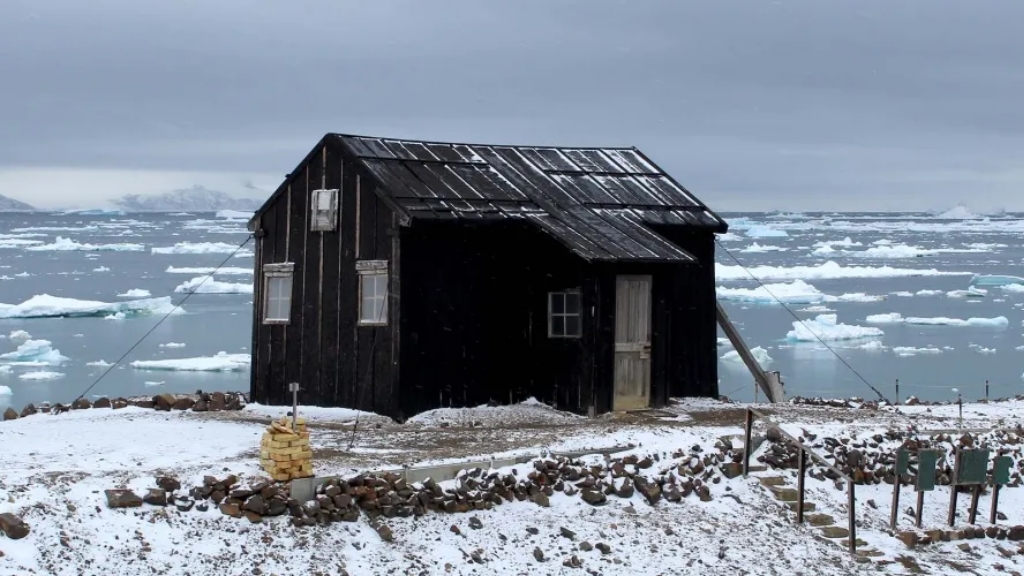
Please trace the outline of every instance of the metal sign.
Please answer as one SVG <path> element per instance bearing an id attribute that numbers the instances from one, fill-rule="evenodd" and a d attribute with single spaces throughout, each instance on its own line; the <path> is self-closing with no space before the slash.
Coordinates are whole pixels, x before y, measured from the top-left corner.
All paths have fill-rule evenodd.
<path id="1" fill-rule="evenodd" d="M 933 491 L 935 488 L 935 474 L 939 453 L 937 450 L 922 450 L 918 452 L 918 471 L 916 479 L 916 487 L 917 491 Z"/>
<path id="2" fill-rule="evenodd" d="M 986 449 L 972 449 L 968 450 L 961 450 L 959 459 L 955 472 L 955 484 L 960 485 L 972 485 L 985 484 L 987 479 L 989 456 L 990 452 Z"/>
<path id="3" fill-rule="evenodd" d="M 1010 483 L 1010 475 L 1013 462 L 1012 458 L 1008 456 L 999 456 L 994 460 L 993 475 L 993 483 L 996 485 L 1005 485 Z"/>
<path id="4" fill-rule="evenodd" d="M 908 474 L 910 454 L 908 450 L 900 448 L 902 449 L 897 450 L 896 457 L 895 474 L 898 476 L 903 476 Z"/>

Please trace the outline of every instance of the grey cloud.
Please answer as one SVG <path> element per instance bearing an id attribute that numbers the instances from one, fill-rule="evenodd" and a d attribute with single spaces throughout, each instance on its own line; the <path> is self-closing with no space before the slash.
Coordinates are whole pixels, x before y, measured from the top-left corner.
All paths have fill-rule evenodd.
<path id="1" fill-rule="evenodd" d="M 639 146 L 710 203 L 731 209 L 904 209 L 990 196 L 992 204 L 1012 205 L 1023 180 L 1018 168 L 1024 133 L 1024 110 L 1017 103 L 1024 84 L 1024 41 L 1018 31 L 1024 4 L 995 0 L 866 1 L 522 0 L 515 2 L 384 0 L 373 2 L 318 0 L 252 3 L 240 1 L 142 3 L 126 0 L 7 0 L 0 13 L 0 167 L 50 167 L 286 173 L 325 131 L 338 131 L 447 140 Z"/>

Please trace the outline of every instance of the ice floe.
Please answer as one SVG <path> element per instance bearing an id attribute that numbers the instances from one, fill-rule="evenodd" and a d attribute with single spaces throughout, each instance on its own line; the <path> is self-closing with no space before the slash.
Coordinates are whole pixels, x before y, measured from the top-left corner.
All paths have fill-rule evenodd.
<path id="1" fill-rule="evenodd" d="M 987 296 L 987 290 L 975 287 L 976 286 L 971 286 L 966 289 L 959 289 L 946 292 L 946 296 L 952 298 L 963 298 L 967 297 L 974 298 L 979 298 Z"/>
<path id="2" fill-rule="evenodd" d="M 992 354 L 996 353 L 996 349 L 992 348 L 987 348 L 983 346 L 977 344 L 969 344 L 969 348 L 974 350 L 982 354 Z"/>
<path id="3" fill-rule="evenodd" d="M 153 254 L 170 255 L 224 254 L 230 254 L 238 250 L 238 245 L 218 242 L 179 242 L 172 246 L 166 247 L 153 247 L 151 250 Z M 252 256 L 253 252 L 243 249 L 238 251 L 238 256 Z"/>
<path id="4" fill-rule="evenodd" d="M 231 283 L 216 280 L 208 276 L 203 277 L 197 277 L 183 283 L 175 288 L 176 293 L 219 294 L 254 294 L 254 287 L 252 283 Z"/>
<path id="5" fill-rule="evenodd" d="M 136 361 L 131 363 L 132 368 L 147 370 L 180 371 L 208 371 L 212 372 L 223 371 L 240 371 L 249 369 L 252 357 L 248 354 L 229 354 L 223 351 L 214 356 L 160 360 Z"/>
<path id="6" fill-rule="evenodd" d="M 185 313 L 180 307 L 175 309 L 170 297 L 165 297 L 110 303 L 52 296 L 47 294 L 34 296 L 19 304 L 0 304 L 0 318 L 60 318 L 83 317 L 103 317 L 113 314 L 121 313 L 127 316 L 134 316 L 156 314 Z"/>
<path id="7" fill-rule="evenodd" d="M 854 241 L 848 236 L 840 240 L 828 240 L 814 243 L 811 247 L 818 248 L 823 248 L 827 247 L 832 248 L 841 247 L 839 248 L 859 247 L 864 245 L 860 242 Z"/>
<path id="8" fill-rule="evenodd" d="M 899 323 L 915 325 L 950 326 L 964 327 L 968 326 L 981 327 L 1003 327 L 1008 325 L 1008 319 L 1003 316 L 992 318 L 979 318 L 975 317 L 964 319 L 941 317 L 904 317 L 899 313 L 892 312 L 888 313 L 870 315 L 864 320 L 869 323 L 883 323 L 894 324 Z"/>
<path id="9" fill-rule="evenodd" d="M 769 226 L 761 225 L 756 225 L 748 228 L 744 233 L 749 238 L 771 238 L 788 237 L 789 235 L 786 231 Z"/>
<path id="10" fill-rule="evenodd" d="M 914 347 L 892 347 L 892 352 L 899 356 L 911 356 L 921 354 L 939 354 L 943 352 L 943 349 L 932 346 L 922 348 Z"/>
<path id="11" fill-rule="evenodd" d="M 104 272 L 109 272 L 110 270 L 111 269 L 105 266 L 101 266 L 94 269 L 93 268 L 93 272 L 99 273 Z"/>
<path id="12" fill-rule="evenodd" d="M 18 346 L 16 350 L 8 353 L 0 354 L 0 362 L 25 365 L 58 365 L 70 359 L 60 353 L 60 351 L 52 348 L 52 342 L 45 340 L 27 340 Z"/>
<path id="13" fill-rule="evenodd" d="M 124 293 L 118 294 L 117 297 L 128 298 L 148 298 L 152 296 L 151 292 L 147 290 L 143 289 L 130 289 Z"/>
<path id="14" fill-rule="evenodd" d="M 58 379 L 63 377 L 64 373 L 42 370 L 44 371 L 37 371 L 27 372 L 19 375 L 18 378 L 22 380 L 37 381 Z"/>
<path id="15" fill-rule="evenodd" d="M 973 275 L 968 284 L 973 287 L 1004 287 L 1010 285 L 1024 285 L 1024 277 L 1005 275 L 993 275 L 986 274 L 982 275 Z"/>
<path id="16" fill-rule="evenodd" d="M 827 295 L 812 285 L 800 280 L 789 282 L 764 284 L 755 288 L 733 288 L 720 286 L 715 289 L 719 300 L 742 302 L 758 304 L 773 304 L 781 302 L 787 304 L 806 304 L 842 302 L 878 302 L 884 300 L 885 296 L 873 296 L 862 293 L 849 293 L 836 296 Z"/>
<path id="17" fill-rule="evenodd" d="M 220 219 L 247 221 L 253 217 L 254 213 L 250 212 L 237 211 L 233 210 L 222 210 L 217 212 L 215 216 Z"/>
<path id="18" fill-rule="evenodd" d="M 97 367 L 109 367 L 113 365 L 113 364 L 101 359 L 97 361 L 87 363 L 86 366 Z"/>
<path id="19" fill-rule="evenodd" d="M 788 340 L 800 342 L 835 341 L 854 340 L 866 338 L 875 338 L 883 336 L 884 332 L 877 328 L 843 324 L 837 323 L 837 314 L 820 314 L 812 320 L 806 320 L 802 322 L 792 322 L 793 330 L 789 331 L 786 336 Z"/>
<path id="20" fill-rule="evenodd" d="M 755 242 L 750 245 L 738 251 L 742 253 L 761 253 L 777 251 L 783 252 L 789 250 L 788 248 L 774 245 L 762 245 L 756 242 Z"/>
<path id="21" fill-rule="evenodd" d="M 738 265 L 716 264 L 715 271 L 716 279 L 721 281 L 750 280 L 752 276 L 761 280 L 796 280 L 871 278 L 890 278 L 894 277 L 970 275 L 972 273 L 933 269 L 903 268 L 887 266 L 845 266 L 833 261 L 828 261 L 818 265 L 785 267 L 768 265 L 744 267 Z"/>
<path id="22" fill-rule="evenodd" d="M 958 204 L 952 208 L 936 215 L 935 216 L 936 219 L 961 220 L 979 220 L 985 217 L 975 213 L 970 210 L 963 204 Z"/>
<path id="23" fill-rule="evenodd" d="M 126 251 L 140 251 L 145 250 L 145 245 L 132 243 L 114 244 L 95 244 L 79 243 L 69 238 L 58 236 L 53 243 L 30 246 L 26 246 L 25 250 L 32 251 Z"/>
<path id="24" fill-rule="evenodd" d="M 219 275 L 250 275 L 254 274 L 254 269 L 245 267 L 223 267 L 219 268 L 209 267 L 178 267 L 170 266 L 164 271 L 167 273 L 201 275 L 209 275 L 215 273 Z"/>
<path id="25" fill-rule="evenodd" d="M 0 385 L 0 396 L 10 396 L 13 394 L 11 389 L 7 386 L 4 386 Z"/>
<path id="26" fill-rule="evenodd" d="M 759 346 L 749 350 L 760 366 L 766 367 L 774 361 L 765 349 Z M 742 359 L 737 351 L 733 350 L 726 353 L 720 359 L 727 362 L 735 362 L 742 363 Z"/>
<path id="27" fill-rule="evenodd" d="M 28 340 L 32 338 L 31 334 L 24 330 L 20 330 L 16 329 L 11 331 L 8 337 L 13 340 Z"/>
<path id="28" fill-rule="evenodd" d="M 186 347 L 186 343 L 172 342 L 166 342 L 168 343 L 163 343 L 159 345 L 162 348 L 182 348 Z"/>

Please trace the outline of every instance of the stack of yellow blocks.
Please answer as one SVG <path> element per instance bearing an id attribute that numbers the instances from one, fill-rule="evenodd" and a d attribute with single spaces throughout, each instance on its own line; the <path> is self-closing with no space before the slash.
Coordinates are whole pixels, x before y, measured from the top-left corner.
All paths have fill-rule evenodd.
<path id="1" fill-rule="evenodd" d="M 309 436 L 305 418 L 297 417 L 296 430 L 292 430 L 291 418 L 283 417 L 266 428 L 261 440 L 260 457 L 262 468 L 276 481 L 282 481 L 313 476 L 312 465 L 312 453 L 309 442 Z"/>

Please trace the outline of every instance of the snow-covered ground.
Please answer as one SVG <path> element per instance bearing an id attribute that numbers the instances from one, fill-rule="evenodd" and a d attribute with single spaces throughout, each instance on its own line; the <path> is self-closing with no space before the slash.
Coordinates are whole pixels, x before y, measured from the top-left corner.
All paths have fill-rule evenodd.
<path id="1" fill-rule="evenodd" d="M 385 542 L 367 520 L 295 529 L 286 517 L 265 517 L 260 524 L 224 515 L 214 506 L 205 512 L 153 506 L 115 510 L 107 507 L 103 490 L 126 487 L 144 496 L 158 475 L 171 475 L 181 481 L 183 493 L 209 476 L 237 475 L 245 484 L 261 477 L 257 451 L 265 423 L 286 413 L 285 408 L 251 405 L 239 412 L 161 412 L 139 408 L 78 410 L 58 415 L 41 414 L 0 423 L 0 513 L 18 514 L 31 528 L 29 536 L 15 541 L 0 536 L 0 574 L 334 574 L 631 574 L 869 574 L 911 572 L 915 566 L 929 574 L 994 573 L 998 563 L 1007 571 L 1024 569 L 1024 556 L 1002 554 L 996 546 L 1017 551 L 1016 542 L 981 539 L 909 549 L 886 531 L 891 485 L 858 486 L 858 536 L 875 556 L 852 558 L 836 539 L 824 538 L 817 527 L 795 525 L 794 514 L 761 485 L 760 477 L 782 478 L 787 486 L 796 486 L 793 470 L 768 470 L 730 479 L 715 468 L 706 473 L 710 502 L 691 495 L 676 503 L 663 500 L 651 506 L 639 491 L 628 497 L 609 496 L 607 505 L 591 506 L 575 496 L 554 492 L 547 507 L 523 500 L 464 514 L 428 513 L 422 517 L 384 518 L 395 539 Z M 607 463 L 599 451 L 632 444 L 622 455 L 654 458 L 647 477 L 676 474 L 694 458 L 720 453 L 724 435 L 737 447 L 745 406 L 708 400 L 691 400 L 662 411 L 591 419 L 560 413 L 538 403 L 428 412 L 400 425 L 380 416 L 343 409 L 300 408 L 309 421 L 316 473 L 348 475 L 363 471 L 514 455 L 533 456 L 550 451 L 595 450 L 580 460 L 591 465 Z M 794 435 L 863 438 L 915 425 L 922 430 L 957 428 L 958 406 L 900 406 L 899 411 L 793 405 L 760 406 Z M 964 428 L 1015 426 L 1024 401 L 964 405 Z M 846 526 L 845 494 L 828 481 L 808 479 L 808 497 L 839 526 Z M 1005 527 L 1024 523 L 1024 488 L 1008 488 L 1000 495 Z M 926 498 L 925 528 L 941 526 L 949 489 L 940 487 Z M 497 470 L 523 478 L 534 469 L 529 463 Z M 913 493 L 904 490 L 903 508 L 913 504 Z M 562 566 L 575 555 L 583 569 Z M 981 517 L 987 517 L 988 496 L 982 496 Z M 901 515 L 901 529 L 910 529 L 910 520 Z M 598 543 L 609 546 L 608 554 L 595 549 Z"/>

